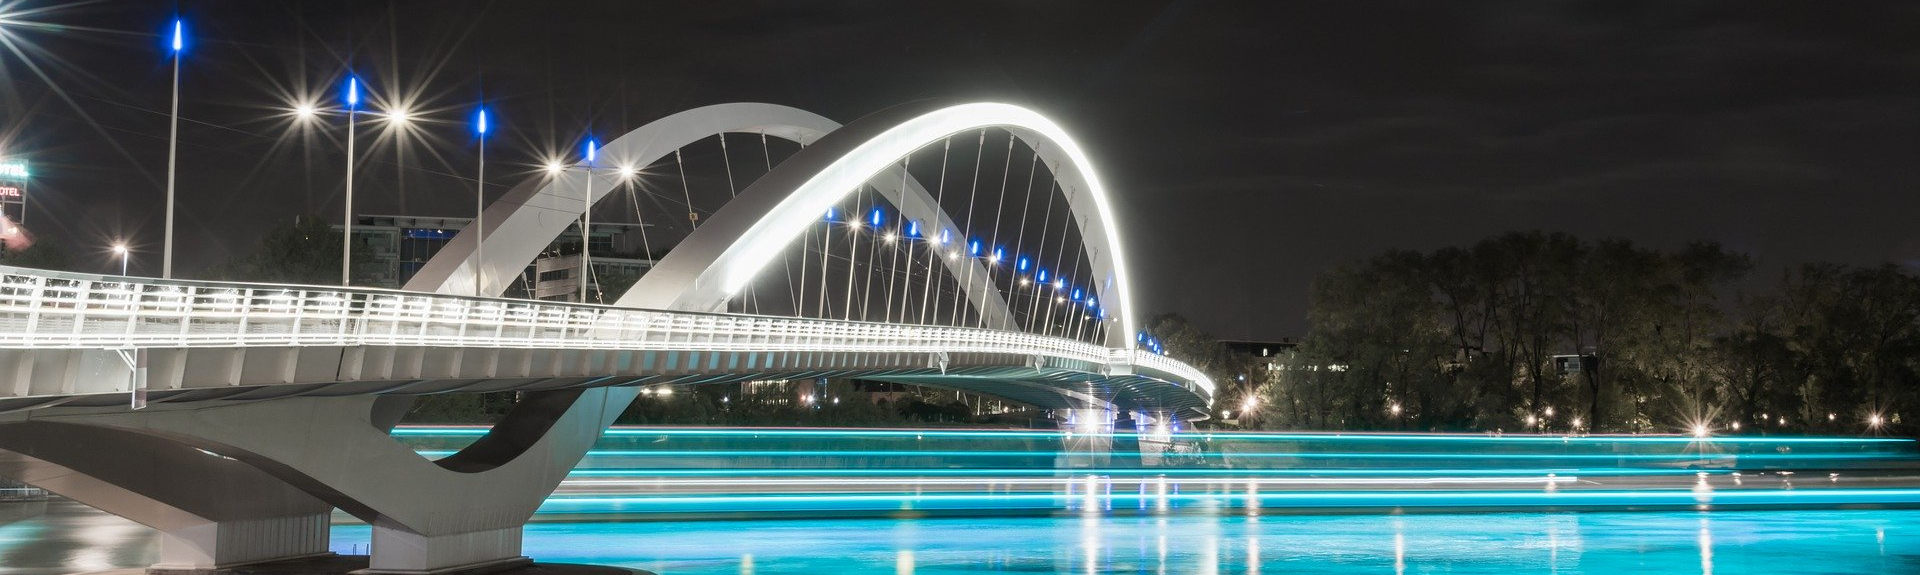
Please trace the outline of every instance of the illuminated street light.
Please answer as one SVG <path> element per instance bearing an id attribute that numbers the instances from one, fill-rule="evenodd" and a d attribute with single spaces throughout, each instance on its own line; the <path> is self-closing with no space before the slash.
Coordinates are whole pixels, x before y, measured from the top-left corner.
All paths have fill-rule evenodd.
<path id="1" fill-rule="evenodd" d="M 312 121 L 316 119 L 318 113 L 316 108 L 312 103 L 303 102 L 295 105 L 294 112 L 297 118 L 302 121 Z"/>
<path id="2" fill-rule="evenodd" d="M 357 119 L 358 105 L 361 99 L 357 77 L 349 75 L 345 99 L 348 108 L 347 121 L 349 128 L 347 143 L 345 190 L 345 206 L 343 218 L 343 246 L 341 272 L 341 286 L 349 286 L 350 282 L 354 187 L 355 151 L 355 135 L 357 131 Z"/>
<path id="3" fill-rule="evenodd" d="M 1706 438 L 1709 434 L 1710 430 L 1707 425 L 1698 423 L 1693 425 L 1691 430 L 1694 438 Z"/>
<path id="4" fill-rule="evenodd" d="M 410 124 L 412 120 L 411 112 L 405 109 L 389 110 L 386 114 L 386 116 L 390 124 L 397 126 L 405 126 Z"/>
<path id="5" fill-rule="evenodd" d="M 130 250 L 127 244 L 123 241 L 114 243 L 111 247 L 112 252 L 120 257 L 121 261 L 121 275 L 125 277 L 128 273 L 128 259 L 130 254 Z"/>
<path id="6" fill-rule="evenodd" d="M 551 176 L 558 176 L 564 169 L 564 165 L 558 161 L 550 161 L 544 167 L 545 171 Z"/>
<path id="7" fill-rule="evenodd" d="M 588 284 L 591 278 L 590 241 L 590 226 L 593 197 L 592 189 L 593 173 L 597 156 L 597 142 L 590 137 L 585 144 L 585 158 L 588 165 L 585 192 L 583 198 L 583 212 L 581 220 L 581 237 L 582 235 L 579 302 L 586 303 L 588 295 Z"/>
<path id="8" fill-rule="evenodd" d="M 484 181 L 485 167 L 485 144 L 489 130 L 488 113 L 483 106 L 476 112 L 475 123 L 475 130 L 478 137 L 478 162 L 476 192 L 476 217 L 474 226 L 476 250 L 475 275 L 475 297 L 487 296 L 484 274 L 487 260 L 484 253 L 484 237 L 485 221 L 484 217 L 485 201 Z"/>
<path id="9" fill-rule="evenodd" d="M 1885 422 L 1880 414 L 1872 414 L 1868 419 L 1869 426 L 1873 428 L 1878 428 Z"/>
<path id="10" fill-rule="evenodd" d="M 171 278 L 172 251 L 174 231 L 174 220 L 175 204 L 179 107 L 180 63 L 183 57 L 184 41 L 184 25 L 181 19 L 176 18 L 173 22 L 170 47 L 173 54 L 172 87 L 172 104 L 170 116 L 170 125 L 163 250 L 162 278 Z"/>

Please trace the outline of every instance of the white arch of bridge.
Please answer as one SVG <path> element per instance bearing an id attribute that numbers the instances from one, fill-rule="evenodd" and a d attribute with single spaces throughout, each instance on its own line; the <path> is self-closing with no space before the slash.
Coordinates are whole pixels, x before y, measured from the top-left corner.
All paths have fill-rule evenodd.
<path id="1" fill-rule="evenodd" d="M 899 159 L 954 134 L 985 128 L 1003 128 L 1025 141 L 1054 174 L 1083 241 L 1099 301 L 1116 313 L 1124 329 L 1107 331 L 1107 346 L 1132 349 L 1137 328 L 1126 265 L 1110 200 L 1087 155 L 1061 126 L 1029 109 L 1002 103 L 943 104 L 923 102 L 886 109 L 842 127 L 819 115 L 784 106 L 753 103 L 720 104 L 682 112 L 657 120 L 608 142 L 599 153 L 619 165 L 648 166 L 680 148 L 716 134 L 732 132 L 760 133 L 797 142 L 805 148 L 747 187 L 657 263 L 617 303 L 624 306 L 687 311 L 718 311 L 828 208 L 869 182 L 899 209 L 903 217 L 939 223 L 940 229 L 959 229 L 917 181 L 900 177 Z M 470 225 L 436 255 L 406 286 L 409 290 L 470 294 L 476 271 L 484 269 L 485 293 L 498 294 L 547 244 L 580 218 L 590 176 L 596 200 L 617 188 L 608 171 L 594 172 L 577 163 L 573 169 L 591 174 L 537 180 L 521 185 L 487 208 L 485 231 Z M 1011 318 L 1005 299 L 991 286 L 962 284 L 968 301 L 986 317 Z M 941 261 L 955 277 L 990 277 L 973 258 Z M 484 238 L 488 262 L 478 262 L 476 237 Z M 959 266 L 974 266 L 972 275 Z"/>

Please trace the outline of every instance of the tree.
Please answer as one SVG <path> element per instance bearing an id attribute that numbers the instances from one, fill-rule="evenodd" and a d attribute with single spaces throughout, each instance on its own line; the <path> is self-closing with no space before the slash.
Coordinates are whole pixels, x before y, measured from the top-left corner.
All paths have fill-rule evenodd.
<path id="1" fill-rule="evenodd" d="M 216 279 L 321 285 L 338 283 L 340 276 L 341 232 L 332 228 L 330 224 L 313 215 L 295 218 L 292 224 L 270 230 L 252 252 L 217 266 L 209 274 Z M 371 249 L 363 244 L 356 244 L 353 255 L 354 262 L 371 261 Z"/>

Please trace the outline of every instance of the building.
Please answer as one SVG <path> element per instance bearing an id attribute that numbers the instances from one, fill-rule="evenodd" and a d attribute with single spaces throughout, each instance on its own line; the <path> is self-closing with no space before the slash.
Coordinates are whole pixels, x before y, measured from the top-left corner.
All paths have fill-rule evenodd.
<path id="1" fill-rule="evenodd" d="M 396 288 L 403 286 L 441 249 L 471 222 L 471 218 L 381 215 L 360 215 L 354 220 L 353 237 L 356 246 L 366 246 L 367 258 L 356 263 L 352 272 L 354 285 Z M 652 267 L 654 260 L 647 258 L 646 239 L 641 236 L 642 225 L 630 223 L 594 223 L 591 238 L 592 283 L 588 284 L 589 300 L 610 301 L 624 291 L 626 287 Z M 568 229 L 547 246 L 542 255 L 528 265 L 519 282 L 508 288 L 508 295 L 560 301 L 577 301 L 581 279 L 579 271 L 580 236 L 577 227 Z"/>

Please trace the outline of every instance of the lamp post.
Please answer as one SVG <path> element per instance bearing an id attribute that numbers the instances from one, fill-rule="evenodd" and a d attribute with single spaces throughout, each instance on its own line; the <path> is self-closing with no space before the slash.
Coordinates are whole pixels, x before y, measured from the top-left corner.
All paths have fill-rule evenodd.
<path id="1" fill-rule="evenodd" d="M 121 276 L 126 276 L 128 273 L 128 260 L 130 253 L 128 245 L 123 241 L 114 243 L 111 247 L 112 252 L 120 257 L 121 261 Z"/>
<path id="2" fill-rule="evenodd" d="M 582 245 L 580 279 L 580 303 L 586 303 L 588 294 L 588 284 L 591 279 L 590 244 L 590 231 L 591 209 L 593 203 L 592 188 L 597 149 L 597 143 L 591 138 L 587 140 L 585 157 L 587 165 L 585 192 L 583 196 L 583 212 L 581 224 Z"/>
<path id="3" fill-rule="evenodd" d="M 170 126 L 163 250 L 163 278 L 171 278 L 174 226 L 179 94 L 179 74 L 184 45 L 184 28 L 182 20 L 176 18 L 173 22 L 172 37 L 170 45 L 173 53 L 172 88 L 172 101 L 170 119 Z"/>
<path id="4" fill-rule="evenodd" d="M 478 163 L 476 193 L 475 241 L 476 245 L 475 282 L 475 297 L 486 296 L 484 273 L 486 268 L 486 260 L 484 250 L 484 231 L 485 227 L 484 212 L 485 207 L 484 198 L 485 143 L 488 130 L 488 115 L 486 109 L 482 108 L 477 112 L 475 128 L 479 139 L 478 146 Z"/>
<path id="5" fill-rule="evenodd" d="M 341 283 L 342 287 L 350 285 L 350 262 L 353 214 L 355 151 L 355 136 L 357 129 L 357 106 L 360 100 L 359 88 L 357 78 L 350 76 L 347 89 L 346 100 L 348 108 L 347 121 L 349 128 L 347 147 L 345 190 L 345 212 L 343 218 L 343 249 L 341 270 L 342 278 Z"/>

